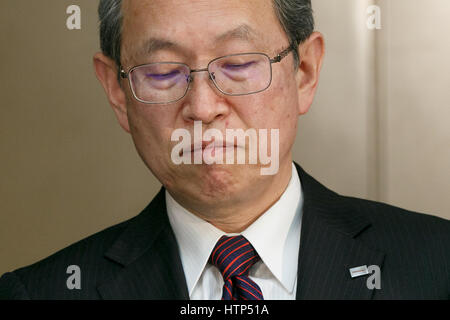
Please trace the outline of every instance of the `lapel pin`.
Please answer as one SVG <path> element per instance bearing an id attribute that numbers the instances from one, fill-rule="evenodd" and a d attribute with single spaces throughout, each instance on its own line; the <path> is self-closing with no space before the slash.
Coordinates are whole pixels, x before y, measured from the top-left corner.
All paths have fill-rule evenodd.
<path id="1" fill-rule="evenodd" d="M 353 278 L 369 274 L 369 272 L 367 266 L 368 265 L 362 265 L 364 266 L 360 266 L 352 268 L 349 269 L 351 277 Z"/>

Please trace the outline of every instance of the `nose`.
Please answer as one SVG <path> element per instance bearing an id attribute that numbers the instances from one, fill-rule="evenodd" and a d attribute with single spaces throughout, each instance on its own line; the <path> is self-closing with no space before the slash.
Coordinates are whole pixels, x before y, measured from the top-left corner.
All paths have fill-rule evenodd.
<path id="1" fill-rule="evenodd" d="M 214 75 L 209 75 L 208 72 L 200 72 L 191 74 L 189 90 L 183 102 L 183 107 L 182 114 L 184 119 L 190 122 L 197 121 L 201 121 L 206 124 L 212 123 L 214 121 L 226 117 L 229 113 L 230 110 L 225 98 L 214 85 L 212 81 Z"/>

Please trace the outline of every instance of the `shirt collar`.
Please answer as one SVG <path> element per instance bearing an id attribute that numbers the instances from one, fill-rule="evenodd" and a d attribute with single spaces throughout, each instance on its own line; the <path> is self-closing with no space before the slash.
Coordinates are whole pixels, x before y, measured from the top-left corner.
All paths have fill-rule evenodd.
<path id="1" fill-rule="evenodd" d="M 275 203 L 263 214 L 245 230 L 241 234 L 247 238 L 258 253 L 265 265 L 289 292 L 293 291 L 297 273 L 297 266 L 300 235 L 301 211 L 303 200 L 300 182 L 296 168 L 292 163 L 292 174 L 289 184 L 279 200 Z M 166 190 L 166 203 L 169 220 L 180 248 L 180 254 L 190 296 L 207 263 L 209 256 L 220 237 L 227 234 L 206 221 L 194 215 L 181 206 Z"/>
<path id="2" fill-rule="evenodd" d="M 294 165 L 292 165 L 292 173 L 290 181 L 286 189 L 278 201 L 274 204 L 252 224 L 247 229 L 242 232 L 243 236 L 248 239 L 258 253 L 261 259 L 272 273 L 290 293 L 293 290 L 297 274 L 298 255 L 298 251 L 300 240 L 300 226 L 302 199 L 300 180 L 298 174 Z"/>
<path id="3" fill-rule="evenodd" d="M 188 211 L 177 202 L 173 198 L 166 189 L 166 203 L 169 220 L 175 235 L 180 251 L 180 255 L 190 296 L 206 265 L 210 255 L 215 245 L 220 238 L 225 233 L 208 222 L 196 216 Z"/>

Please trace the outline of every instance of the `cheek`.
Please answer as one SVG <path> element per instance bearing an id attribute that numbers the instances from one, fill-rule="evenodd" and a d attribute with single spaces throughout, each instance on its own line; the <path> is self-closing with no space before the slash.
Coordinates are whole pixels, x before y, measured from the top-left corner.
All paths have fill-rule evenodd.
<path id="1" fill-rule="evenodd" d="M 260 95 L 253 105 L 254 116 L 260 123 L 260 127 L 273 128 L 278 128 L 280 131 L 289 129 L 296 126 L 298 105 L 298 93 L 295 89 L 294 81 L 273 81 L 269 89 Z"/>
<path id="2" fill-rule="evenodd" d="M 297 132 L 298 116 L 298 93 L 295 86 L 295 81 L 288 78 L 281 78 L 287 80 L 283 81 L 273 82 L 266 95 L 261 103 L 264 107 L 259 112 L 264 115 L 260 127 L 279 129 L 279 146 L 280 156 L 286 155 L 294 143 Z"/>
<path id="3" fill-rule="evenodd" d="M 160 182 L 166 186 L 170 186 L 177 180 L 174 175 L 174 166 L 170 160 L 171 150 L 171 135 L 173 131 L 170 125 L 170 119 L 165 112 L 160 112 L 153 110 L 145 110 L 148 106 L 138 107 L 130 111 L 129 118 L 131 133 L 135 147 L 140 157 L 145 164 Z"/>
<path id="4" fill-rule="evenodd" d="M 128 116 L 131 133 L 136 149 L 149 167 L 153 163 L 158 161 L 163 158 L 169 153 L 168 149 L 172 130 L 169 115 L 166 110 L 159 110 L 158 107 L 143 105 L 131 105 L 128 109 Z"/>
<path id="5" fill-rule="evenodd" d="M 285 70 L 285 75 L 277 77 L 280 79 L 274 87 L 273 90 L 276 96 L 276 100 L 273 105 L 281 112 L 281 121 L 286 124 L 295 124 L 298 117 L 298 91 L 296 87 L 295 77 L 291 70 Z"/>
<path id="6" fill-rule="evenodd" d="M 171 120 L 169 111 L 167 108 L 165 109 L 160 106 L 152 105 L 148 105 L 133 101 L 129 104 L 127 109 L 130 126 L 134 128 L 136 135 L 150 136 L 154 138 L 161 137 L 165 134 L 165 129 L 169 128 L 171 124 Z"/>

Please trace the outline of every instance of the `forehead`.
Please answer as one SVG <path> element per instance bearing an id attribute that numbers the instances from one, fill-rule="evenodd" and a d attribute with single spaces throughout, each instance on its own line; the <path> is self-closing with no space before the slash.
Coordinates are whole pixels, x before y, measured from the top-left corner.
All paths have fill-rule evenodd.
<path id="1" fill-rule="evenodd" d="M 252 41 L 262 43 L 273 43 L 274 39 L 280 40 L 285 35 L 275 13 L 271 0 L 169 0 L 124 0 L 122 7 L 123 17 L 122 46 L 125 51 L 131 52 L 135 49 L 148 47 L 149 42 L 157 47 L 170 43 L 188 50 L 193 49 L 197 50 L 211 48 L 222 42 L 231 40 Z"/>

